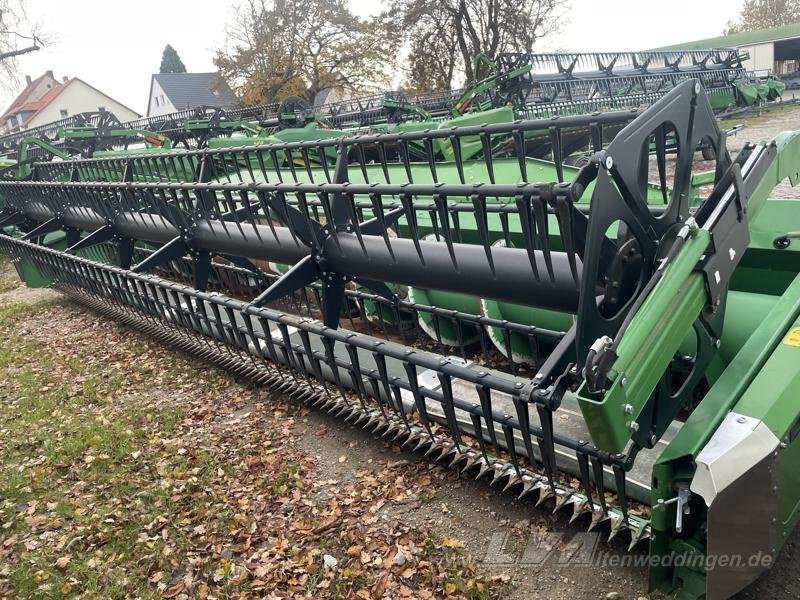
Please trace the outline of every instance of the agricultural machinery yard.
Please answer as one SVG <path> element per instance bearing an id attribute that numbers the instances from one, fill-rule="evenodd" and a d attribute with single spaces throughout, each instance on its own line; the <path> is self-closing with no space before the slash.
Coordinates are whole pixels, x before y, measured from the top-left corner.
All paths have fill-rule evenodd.
<path id="1" fill-rule="evenodd" d="M 293 94 L 278 102 L 227 109 L 205 106 L 124 122 L 102 109 L 0 136 L 0 469 L 0 597 L 307 598 L 544 598 L 713 600 L 798 596 L 800 414 L 800 127 L 800 108 L 780 77 L 746 69 L 750 56 L 736 48 L 589 53 L 478 53 L 466 86 L 444 92 L 390 92 L 315 105 Z"/>

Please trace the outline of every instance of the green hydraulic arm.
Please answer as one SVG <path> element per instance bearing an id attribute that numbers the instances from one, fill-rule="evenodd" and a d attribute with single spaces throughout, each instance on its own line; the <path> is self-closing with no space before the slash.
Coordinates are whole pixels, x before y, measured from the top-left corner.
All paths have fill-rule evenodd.
<path id="1" fill-rule="evenodd" d="M 105 130 L 98 130 L 96 127 L 83 127 L 60 128 L 58 132 L 58 138 L 66 140 L 95 140 L 99 138 L 110 139 L 136 139 L 144 141 L 147 145 L 159 147 L 166 150 L 171 148 L 171 142 L 169 138 L 162 134 L 146 130 L 140 129 L 113 128 Z"/>
<path id="2" fill-rule="evenodd" d="M 46 151 L 53 156 L 65 160 L 71 157 L 69 153 L 57 148 L 47 141 L 38 138 L 26 137 L 20 141 L 18 148 L 17 178 L 21 180 L 27 179 L 31 175 L 33 162 L 40 159 L 35 159 L 30 157 L 30 149 L 36 147 Z"/>
<path id="3" fill-rule="evenodd" d="M 496 87 L 501 83 L 521 77 L 528 73 L 532 70 L 532 65 L 528 64 L 507 72 L 501 72 L 497 65 L 490 57 L 482 53 L 477 56 L 473 72 L 474 81 L 459 98 L 451 110 L 451 115 L 454 119 L 464 114 L 472 108 L 475 98 Z M 488 76 L 479 79 L 481 67 L 487 67 L 489 72 Z"/>

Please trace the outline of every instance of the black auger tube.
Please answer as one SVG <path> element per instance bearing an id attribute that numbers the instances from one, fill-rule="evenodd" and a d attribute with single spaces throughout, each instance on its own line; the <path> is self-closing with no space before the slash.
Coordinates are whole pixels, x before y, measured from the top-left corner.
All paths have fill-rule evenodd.
<path id="1" fill-rule="evenodd" d="M 383 238 L 363 235 L 364 250 L 354 234 L 338 234 L 338 240 L 331 237 L 326 241 L 324 254 L 333 271 L 383 281 L 388 281 L 423 288 L 443 290 L 502 301 L 566 312 L 576 312 L 578 303 L 578 287 L 571 273 L 567 254 L 562 252 L 550 252 L 554 272 L 552 281 L 544 268 L 545 262 L 542 251 L 535 251 L 536 261 L 539 266 L 539 278 L 535 278 L 526 250 L 496 246 L 492 251 L 495 272 L 490 267 L 483 246 L 457 243 L 452 244 L 454 263 L 444 243 L 419 241 L 419 255 L 412 240 L 401 238 L 390 239 L 391 253 Z"/>
<path id="2" fill-rule="evenodd" d="M 535 277 L 526 250 L 510 248 L 496 248 L 492 250 L 494 266 L 493 273 L 482 246 L 459 243 L 452 244 L 453 258 L 444 243 L 419 241 L 421 257 L 411 239 L 397 238 L 390 240 L 391 252 L 383 237 L 362 235 L 360 241 L 354 233 L 339 233 L 327 238 L 323 247 L 321 268 L 340 275 L 385 281 L 422 288 L 442 290 L 565 312 L 576 312 L 578 303 L 579 289 L 571 274 L 567 255 L 562 252 L 551 252 L 553 279 L 546 273 L 543 252 L 535 251 L 536 261 L 539 266 L 539 278 Z M 199 219 L 186 237 L 196 249 L 290 264 L 294 264 L 311 254 L 311 249 L 300 241 L 285 227 L 214 220 Z M 119 212 L 110 222 L 119 235 L 148 242 L 165 243 L 184 234 L 177 226 L 159 215 L 141 212 Z M 90 232 L 110 224 L 106 218 L 92 209 L 80 207 L 67 207 L 61 215 L 62 225 Z M 56 216 L 45 204 L 29 203 L 25 211 L 28 216 L 38 221 L 46 221 Z"/>

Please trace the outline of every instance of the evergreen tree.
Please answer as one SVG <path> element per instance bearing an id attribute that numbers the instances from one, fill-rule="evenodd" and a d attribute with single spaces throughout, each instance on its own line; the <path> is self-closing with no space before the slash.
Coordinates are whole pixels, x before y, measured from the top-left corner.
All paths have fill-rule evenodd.
<path id="1" fill-rule="evenodd" d="M 175 49 L 171 45 L 167 44 L 163 52 L 159 73 L 184 73 L 187 71 L 185 66 Z"/>

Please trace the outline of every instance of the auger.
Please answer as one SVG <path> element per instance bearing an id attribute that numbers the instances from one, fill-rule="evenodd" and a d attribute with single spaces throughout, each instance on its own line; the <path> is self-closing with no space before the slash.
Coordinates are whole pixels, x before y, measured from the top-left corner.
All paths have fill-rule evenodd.
<path id="1" fill-rule="evenodd" d="M 420 452 L 424 456 L 582 521 L 635 544 L 650 542 L 651 587 L 689 598 L 728 598 L 764 572 L 796 524 L 800 372 L 800 271 L 795 234 L 800 204 L 768 197 L 779 181 L 800 179 L 800 133 L 789 132 L 730 156 L 700 79 L 681 81 L 646 109 L 398 132 L 392 131 L 221 148 L 179 149 L 35 162 L 27 179 L 0 181 L 0 245 L 29 285 L 48 285 L 122 322 Z M 695 156 L 701 148 L 713 149 L 713 170 L 697 173 Z"/>

